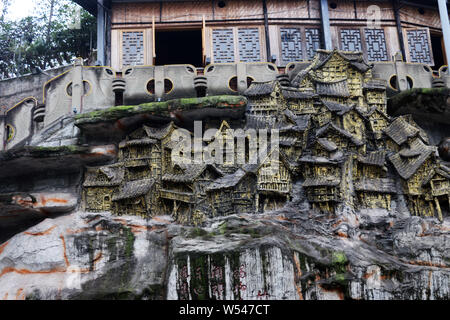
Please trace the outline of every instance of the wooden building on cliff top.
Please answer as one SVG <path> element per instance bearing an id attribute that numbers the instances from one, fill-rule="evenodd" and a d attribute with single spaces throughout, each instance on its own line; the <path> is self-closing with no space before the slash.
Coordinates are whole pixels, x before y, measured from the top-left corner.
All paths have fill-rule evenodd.
<path id="1" fill-rule="evenodd" d="M 407 62 L 427 64 L 438 68 L 448 63 L 445 54 L 441 22 L 437 0 L 379 0 L 373 1 L 351 0 L 200 0 L 193 1 L 161 0 L 73 0 L 98 17 L 98 59 L 101 64 L 120 69 L 125 66 L 142 65 L 191 64 L 199 68 L 211 63 L 256 62 L 266 61 L 275 62 L 278 67 L 285 67 L 289 62 L 311 60 L 318 48 L 330 50 L 337 48 L 344 51 L 362 51 L 369 62 L 390 61 L 397 52 L 401 52 Z M 369 24 L 378 18 L 379 23 Z"/>

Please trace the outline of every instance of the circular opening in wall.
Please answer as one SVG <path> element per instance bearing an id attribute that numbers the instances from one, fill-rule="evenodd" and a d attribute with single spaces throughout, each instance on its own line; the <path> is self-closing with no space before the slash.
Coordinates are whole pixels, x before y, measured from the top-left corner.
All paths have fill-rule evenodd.
<path id="1" fill-rule="evenodd" d="M 390 78 L 389 82 L 390 86 L 393 90 L 398 91 L 397 77 L 398 76 L 394 75 Z"/>
<path id="2" fill-rule="evenodd" d="M 114 72 L 110 69 L 106 68 L 105 70 L 108 75 L 114 75 Z"/>
<path id="3" fill-rule="evenodd" d="M 132 73 L 133 69 L 131 68 L 130 68 L 125 71 L 125 75 L 128 75 Z"/>
<path id="4" fill-rule="evenodd" d="M 425 65 L 424 64 L 423 68 L 425 71 L 429 73 L 432 72 L 431 68 L 429 66 Z"/>
<path id="5" fill-rule="evenodd" d="M 227 7 L 226 6 L 226 2 L 224 1 L 219 1 L 218 3 L 218 7 L 221 8 Z"/>
<path id="6" fill-rule="evenodd" d="M 169 94 L 173 89 L 174 87 L 173 82 L 169 79 L 165 79 L 164 82 L 164 86 L 165 94 Z"/>
<path id="7" fill-rule="evenodd" d="M 238 90 L 238 82 L 237 77 L 232 77 L 229 81 L 229 87 L 232 91 L 237 92 Z"/>
<path id="8" fill-rule="evenodd" d="M 423 8 L 418 8 L 418 13 L 422 15 L 426 14 L 425 13 L 425 9 Z"/>
<path id="9" fill-rule="evenodd" d="M 83 81 L 83 96 L 85 96 L 90 92 L 91 86 L 89 82 L 87 81 Z M 73 91 L 73 84 L 72 82 L 68 84 L 66 88 L 66 92 L 68 96 L 72 97 Z"/>
<path id="10" fill-rule="evenodd" d="M 254 78 L 250 77 L 247 77 L 247 88 L 249 88 L 254 81 Z"/>
<path id="11" fill-rule="evenodd" d="M 15 130 L 13 126 L 8 124 L 6 126 L 6 132 L 7 142 L 9 142 L 14 138 L 15 134 Z"/>
<path id="12" fill-rule="evenodd" d="M 407 79 L 408 89 L 410 89 L 414 88 L 414 81 L 412 77 L 408 76 L 405 78 Z"/>
<path id="13" fill-rule="evenodd" d="M 155 83 L 154 79 L 152 79 L 148 81 L 147 84 L 146 89 L 147 87 L 147 92 L 152 95 L 156 94 L 155 93 Z"/>
<path id="14" fill-rule="evenodd" d="M 295 64 L 290 64 L 288 68 L 289 72 L 290 71 L 294 70 L 295 66 Z"/>
<path id="15" fill-rule="evenodd" d="M 332 9 L 336 9 L 337 8 L 337 4 L 335 2 L 331 2 L 330 4 L 330 8 Z"/>

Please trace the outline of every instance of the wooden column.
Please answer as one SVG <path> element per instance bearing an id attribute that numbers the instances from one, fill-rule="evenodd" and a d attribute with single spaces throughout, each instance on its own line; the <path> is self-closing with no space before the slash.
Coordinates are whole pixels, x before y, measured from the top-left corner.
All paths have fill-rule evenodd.
<path id="1" fill-rule="evenodd" d="M 321 8 L 322 31 L 323 35 L 324 43 L 326 51 L 327 50 L 333 50 L 332 40 L 331 38 L 330 21 L 329 17 L 328 0 L 320 0 Z"/>
<path id="2" fill-rule="evenodd" d="M 400 0 L 392 0 L 394 9 L 394 13 L 395 17 L 397 30 L 399 41 L 401 52 L 403 57 L 403 61 L 405 61 L 406 57 L 406 51 L 404 43 L 403 35 L 403 31 L 399 12 L 401 7 L 399 1 Z"/>
<path id="3" fill-rule="evenodd" d="M 105 50 L 106 28 L 105 14 L 106 14 L 104 6 L 103 7 L 104 0 L 98 0 L 97 3 L 97 64 L 103 66 L 105 65 L 106 59 Z"/>
<path id="4" fill-rule="evenodd" d="M 448 12 L 446 0 L 438 0 L 439 9 L 443 35 L 446 54 L 448 65 L 450 62 L 450 25 Z"/>
<path id="5" fill-rule="evenodd" d="M 269 25 L 268 19 L 267 0 L 263 0 L 263 5 L 264 21 L 265 33 L 266 51 L 266 55 L 267 55 L 266 59 L 268 62 L 272 62 L 270 44 Z"/>

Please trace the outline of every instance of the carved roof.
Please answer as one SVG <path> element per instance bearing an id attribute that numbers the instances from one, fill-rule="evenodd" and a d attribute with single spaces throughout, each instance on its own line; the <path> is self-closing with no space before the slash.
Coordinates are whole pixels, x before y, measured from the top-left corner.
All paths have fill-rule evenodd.
<path id="1" fill-rule="evenodd" d="M 342 115 L 348 112 L 353 109 L 351 106 L 349 106 L 345 105 L 330 101 L 322 100 L 321 98 L 321 101 L 323 104 L 329 111 L 337 113 L 338 115 Z"/>
<path id="2" fill-rule="evenodd" d="M 341 97 L 346 98 L 350 97 L 350 93 L 348 88 L 347 79 L 342 79 L 344 80 L 339 80 L 331 82 L 324 82 L 317 80 L 315 80 L 316 86 L 316 91 L 318 95 L 322 96 Z"/>
<path id="3" fill-rule="evenodd" d="M 316 97 L 317 95 L 311 92 L 307 92 L 301 91 L 295 88 L 289 88 L 283 87 L 282 89 L 282 93 L 283 97 L 289 100 L 290 99 L 312 99 Z"/>
<path id="4" fill-rule="evenodd" d="M 323 177 L 319 178 L 306 178 L 304 184 L 303 182 L 303 187 L 313 187 L 330 186 L 334 187 L 339 185 L 341 182 L 340 178 L 334 177 Z"/>
<path id="5" fill-rule="evenodd" d="M 450 180 L 450 168 L 447 167 L 441 164 L 439 167 L 433 169 L 425 178 L 422 183 L 422 186 L 426 186 L 436 175 L 439 175 L 449 180 Z"/>
<path id="6" fill-rule="evenodd" d="M 411 145 L 411 147 L 395 154 L 391 155 L 389 159 L 392 163 L 401 177 L 406 180 L 412 177 L 427 159 L 433 154 L 437 153 L 436 147 L 427 146 L 419 139 L 415 139 Z"/>
<path id="7" fill-rule="evenodd" d="M 250 174 L 254 174 L 252 172 L 248 172 L 242 169 L 238 169 L 235 173 L 227 175 L 214 181 L 206 190 L 209 191 L 224 189 L 233 188 L 237 186 L 242 180 L 245 177 Z"/>
<path id="8" fill-rule="evenodd" d="M 244 95 L 250 97 L 255 97 L 260 96 L 269 95 L 274 91 L 277 84 L 277 81 L 268 81 L 266 82 L 252 82 L 252 83 L 248 89 L 244 92 Z"/>
<path id="9" fill-rule="evenodd" d="M 183 169 L 184 173 L 180 174 L 165 174 L 162 178 L 163 181 L 174 182 L 180 182 L 184 183 L 188 182 L 192 182 L 198 178 L 206 169 L 211 169 L 217 173 L 218 175 L 223 176 L 223 174 L 218 168 L 213 165 L 201 164 L 189 164 L 191 165 L 179 166 Z"/>
<path id="10" fill-rule="evenodd" d="M 387 193 L 393 193 L 391 194 L 397 193 L 396 185 L 394 180 L 389 178 L 381 178 L 379 179 L 365 179 L 355 182 L 355 190 L 360 191 L 370 192 Z"/>
<path id="11" fill-rule="evenodd" d="M 157 143 L 157 140 L 148 138 L 143 138 L 145 139 L 139 139 L 133 140 L 123 141 L 119 144 L 119 148 L 121 149 L 132 146 L 149 145 L 151 145 Z"/>
<path id="12" fill-rule="evenodd" d="M 387 86 L 387 82 L 386 80 L 378 79 L 372 79 L 365 83 L 364 82 L 363 88 L 367 90 L 371 90 L 386 91 Z"/>
<path id="13" fill-rule="evenodd" d="M 319 69 L 325 65 L 334 55 L 338 55 L 359 71 L 364 73 L 371 69 L 373 66 L 370 65 L 365 61 L 362 53 L 356 53 L 344 52 L 336 50 L 331 51 L 321 50 L 317 50 L 318 59 L 313 68 L 315 70 Z"/>
<path id="14" fill-rule="evenodd" d="M 361 141 L 357 139 L 347 131 L 337 126 L 332 122 L 329 122 L 329 123 L 325 125 L 316 132 L 316 137 L 319 138 L 324 136 L 329 130 L 333 130 L 334 131 L 340 135 L 345 137 L 349 139 L 354 145 L 358 146 L 362 146 L 364 143 Z"/>
<path id="15" fill-rule="evenodd" d="M 155 183 L 155 179 L 146 179 L 142 180 L 128 182 L 121 186 L 119 191 L 113 195 L 112 201 L 119 201 L 127 199 L 133 199 L 145 195 L 150 192 Z"/>
<path id="16" fill-rule="evenodd" d="M 359 162 L 364 164 L 377 166 L 381 167 L 385 165 L 386 155 L 386 151 L 382 150 L 378 151 L 372 152 L 369 152 L 365 155 L 358 155 L 357 159 L 358 159 Z"/>
<path id="17" fill-rule="evenodd" d="M 301 163 L 308 163 L 317 164 L 322 165 L 320 164 L 327 165 L 337 165 L 342 163 L 344 159 L 341 154 L 339 156 L 332 158 L 319 157 L 310 155 L 306 155 L 300 158 L 299 161 Z"/>
<path id="18" fill-rule="evenodd" d="M 178 129 L 178 127 L 172 122 L 167 125 L 161 128 L 152 128 L 144 125 L 144 129 L 148 137 L 152 139 L 161 140 L 165 138 L 172 130 L 173 129 Z"/>
<path id="19" fill-rule="evenodd" d="M 391 138 L 396 144 L 401 145 L 406 142 L 409 138 L 413 137 L 419 134 L 419 129 L 418 129 L 407 122 L 404 117 L 397 117 L 384 131 L 387 136 Z"/>
<path id="20" fill-rule="evenodd" d="M 293 130 L 304 132 L 310 128 L 311 120 L 311 115 L 300 115 L 296 116 L 291 110 L 287 109 L 286 108 L 283 112 L 287 120 L 291 121 L 292 125 L 280 125 L 280 131 L 284 131 Z"/>
<path id="21" fill-rule="evenodd" d="M 83 186 L 86 187 L 110 187 L 119 186 L 124 180 L 124 169 L 116 164 L 115 165 L 100 167 L 102 168 L 88 168 L 86 173 L 85 180 Z M 98 180 L 98 174 L 103 174 L 107 180 Z"/>
<path id="22" fill-rule="evenodd" d="M 369 111 L 365 114 L 365 117 L 369 118 L 371 116 L 376 112 L 382 115 L 386 120 L 390 121 L 391 119 L 391 117 L 385 113 L 379 110 L 377 106 L 372 106 Z"/>
<path id="23" fill-rule="evenodd" d="M 333 142 L 327 139 L 323 138 L 320 138 L 316 140 L 318 144 L 322 147 L 327 151 L 329 152 L 333 152 L 337 150 L 338 149 L 337 145 Z"/>

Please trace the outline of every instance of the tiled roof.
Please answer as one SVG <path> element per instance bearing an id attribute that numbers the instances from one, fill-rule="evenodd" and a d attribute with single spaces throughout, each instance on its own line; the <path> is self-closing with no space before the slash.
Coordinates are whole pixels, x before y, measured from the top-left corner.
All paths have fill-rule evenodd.
<path id="1" fill-rule="evenodd" d="M 207 191 L 226 189 L 234 187 L 247 175 L 252 173 L 244 171 L 243 169 L 238 169 L 235 173 L 228 175 L 218 179 L 211 184 L 207 189 Z"/>
<path id="2" fill-rule="evenodd" d="M 124 178 L 124 169 L 116 164 L 115 165 L 100 167 L 102 168 L 88 168 L 83 186 L 86 187 L 108 187 L 119 186 L 123 182 Z M 97 180 L 97 179 L 99 173 L 103 174 L 107 180 L 101 181 Z"/>
<path id="3" fill-rule="evenodd" d="M 413 176 L 422 165 L 432 154 L 437 152 L 435 147 L 427 146 L 419 139 L 414 140 L 414 141 L 409 149 L 404 149 L 400 152 L 390 156 L 389 159 L 392 163 L 401 177 L 406 180 Z M 408 157 L 402 156 L 401 153 L 411 155 Z"/>
<path id="4" fill-rule="evenodd" d="M 355 182 L 355 190 L 360 191 L 372 192 L 385 193 L 390 193 L 392 194 L 397 193 L 395 181 L 393 179 L 385 178 L 381 178 L 379 179 L 365 179 Z"/>
<path id="5" fill-rule="evenodd" d="M 245 96 L 254 97 L 259 96 L 270 95 L 275 89 L 277 81 L 269 81 L 267 82 L 253 82 L 250 86 L 244 93 Z"/>
<path id="6" fill-rule="evenodd" d="M 311 187 L 330 186 L 338 186 L 341 182 L 342 181 L 338 178 L 334 177 L 329 177 L 325 178 L 306 178 L 304 184 L 303 182 L 303 187 Z"/>
<path id="7" fill-rule="evenodd" d="M 133 199 L 147 194 L 152 188 L 156 180 L 150 179 L 146 179 L 142 180 L 128 182 L 121 186 L 119 191 L 113 196 L 112 201 L 118 201 L 126 199 Z"/>
<path id="8" fill-rule="evenodd" d="M 358 155 L 358 161 L 364 164 L 372 165 L 381 167 L 385 165 L 386 156 L 386 152 L 382 150 L 381 151 L 369 152 L 365 155 Z"/>
<path id="9" fill-rule="evenodd" d="M 348 88 L 347 79 L 342 79 L 344 80 L 340 80 L 332 82 L 327 82 L 317 81 L 316 79 L 316 91 L 318 95 L 322 96 L 341 97 L 346 98 L 350 97 L 349 89 Z"/>

